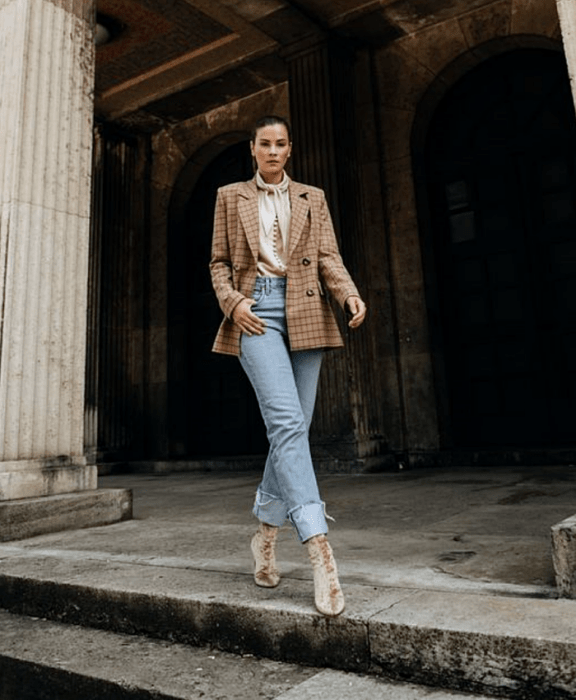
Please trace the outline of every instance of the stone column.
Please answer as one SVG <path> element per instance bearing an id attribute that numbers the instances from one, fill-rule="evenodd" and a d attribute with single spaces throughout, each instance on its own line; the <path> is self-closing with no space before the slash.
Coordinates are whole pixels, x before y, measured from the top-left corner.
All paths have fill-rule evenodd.
<path id="1" fill-rule="evenodd" d="M 0 502 L 96 490 L 96 466 L 86 466 L 83 441 L 84 388 L 92 143 L 94 65 L 94 0 L 0 0 L 0 257 Z M 87 524 L 73 517 L 70 526 Z M 0 539 L 6 539 L 5 527 Z"/>
<path id="2" fill-rule="evenodd" d="M 556 0 L 562 35 L 574 99 L 576 104 L 576 3 L 572 0 Z"/>
<path id="3" fill-rule="evenodd" d="M 326 193 L 345 263 L 370 307 L 372 282 L 366 268 L 368 242 L 364 216 L 363 197 L 358 154 L 358 127 L 356 118 L 355 57 L 353 49 L 341 40 L 329 37 L 315 36 L 291 47 L 283 53 L 289 67 L 290 109 L 294 135 L 293 174 L 296 179 L 322 188 Z M 343 324 L 346 336 L 346 351 L 326 353 L 312 433 L 315 456 L 331 461 L 347 471 L 365 468 L 381 461 L 380 394 L 373 373 L 375 360 L 368 326 L 350 333 Z"/>

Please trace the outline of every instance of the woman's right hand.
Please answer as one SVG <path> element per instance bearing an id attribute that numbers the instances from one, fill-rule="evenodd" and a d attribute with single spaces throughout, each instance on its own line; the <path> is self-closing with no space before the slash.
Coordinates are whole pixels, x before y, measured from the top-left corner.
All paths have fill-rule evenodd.
<path id="1" fill-rule="evenodd" d="M 256 335 L 261 335 L 265 333 L 266 326 L 266 322 L 252 312 L 251 308 L 255 301 L 251 299 L 246 298 L 239 303 L 232 312 L 232 320 L 241 330 L 249 336 Z"/>

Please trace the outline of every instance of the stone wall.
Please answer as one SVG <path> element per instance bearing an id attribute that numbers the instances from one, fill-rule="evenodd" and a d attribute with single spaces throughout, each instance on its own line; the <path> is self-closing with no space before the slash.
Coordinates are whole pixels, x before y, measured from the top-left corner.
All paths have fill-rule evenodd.
<path id="1" fill-rule="evenodd" d="M 366 197 L 374 224 L 371 236 L 378 236 L 379 226 L 385 231 L 386 243 L 381 272 L 389 277 L 389 286 L 382 284 L 382 300 L 376 311 L 383 317 L 384 336 L 376 340 L 380 347 L 382 382 L 389 392 L 384 399 L 389 405 L 386 421 L 386 433 L 391 446 L 408 452 L 410 461 L 430 460 L 447 442 L 445 391 L 442 376 L 443 359 L 441 347 L 435 340 L 435 317 L 428 273 L 433 273 L 426 255 L 427 213 L 419 166 L 428 127 L 436 106 L 452 85 L 479 63 L 502 52 L 522 47 L 562 48 L 555 0 L 500 0 L 482 8 L 465 12 L 455 19 L 425 26 L 407 27 L 409 35 L 383 48 L 367 50 L 362 57 L 367 74 L 372 67 L 374 81 L 373 98 L 378 130 L 374 134 L 369 127 L 364 132 Z M 370 111 L 369 89 L 365 88 L 364 112 Z"/>

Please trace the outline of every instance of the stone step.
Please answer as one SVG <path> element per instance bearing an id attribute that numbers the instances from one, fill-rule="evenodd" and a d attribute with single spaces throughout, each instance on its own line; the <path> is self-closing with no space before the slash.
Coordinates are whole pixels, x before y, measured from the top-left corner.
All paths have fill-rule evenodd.
<path id="1" fill-rule="evenodd" d="M 207 647 L 198 648 L 137 636 L 125 635 L 15 615 L 0 610 L 0 697 L 5 700 L 186 700 L 228 698 L 232 700 L 255 697 L 275 698 L 318 673 L 316 669 L 224 653 Z"/>
<path id="2" fill-rule="evenodd" d="M 542 599 L 354 584 L 344 585 L 348 609 L 337 619 L 326 619 L 314 611 L 310 581 L 285 577 L 278 589 L 257 589 L 249 575 L 173 567 L 152 562 L 133 563 L 118 556 L 107 559 L 80 555 L 57 556 L 3 546 L 0 573 L 0 607 L 16 613 L 115 632 L 142 635 L 181 644 L 210 645 L 220 650 L 266 657 L 273 660 L 372 674 L 447 689 L 527 699 L 576 698 L 576 601 Z"/>
<path id="3" fill-rule="evenodd" d="M 132 519 L 132 492 L 127 489 L 98 489 L 33 498 L 20 498 L 0 501 L 0 542 L 33 537 L 40 534 L 57 532 L 72 528 L 76 529 L 100 526 Z"/>
<path id="4" fill-rule="evenodd" d="M 239 656 L 206 647 L 196 647 L 68 625 L 56 622 L 14 615 L 0 609 L 0 697 L 4 700 L 204 700 L 259 698 L 273 700 L 315 700 L 328 697 L 332 700 L 445 700 L 487 700 L 486 696 L 463 694 L 392 682 L 368 676 L 259 659 L 251 655 Z"/>

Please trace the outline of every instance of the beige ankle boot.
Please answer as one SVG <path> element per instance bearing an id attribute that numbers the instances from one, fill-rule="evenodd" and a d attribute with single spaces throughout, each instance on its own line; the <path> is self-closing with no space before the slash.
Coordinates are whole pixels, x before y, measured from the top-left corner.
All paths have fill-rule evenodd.
<path id="1" fill-rule="evenodd" d="M 318 535 L 306 541 L 308 552 L 313 568 L 315 596 L 315 603 L 318 611 L 327 616 L 338 616 L 345 608 L 344 597 L 339 582 L 336 564 L 331 547 L 325 535 Z"/>
<path id="2" fill-rule="evenodd" d="M 251 542 L 251 549 L 253 554 L 255 567 L 254 572 L 255 583 L 259 586 L 268 588 L 275 587 L 280 583 L 280 575 L 276 565 L 275 554 L 275 546 L 279 528 L 262 523 L 260 523 L 259 527 Z"/>

